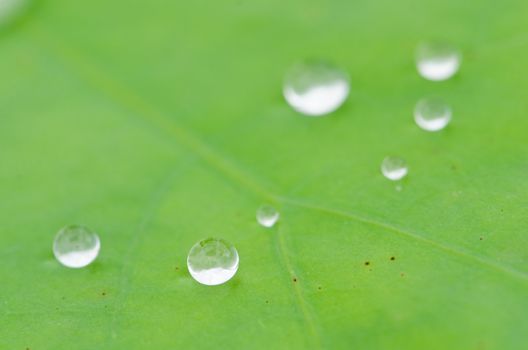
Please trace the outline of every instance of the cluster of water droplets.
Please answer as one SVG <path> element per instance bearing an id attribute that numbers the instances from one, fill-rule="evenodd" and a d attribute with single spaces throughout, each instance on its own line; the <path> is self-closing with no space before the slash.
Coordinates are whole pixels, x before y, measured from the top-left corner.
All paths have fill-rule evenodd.
<path id="1" fill-rule="evenodd" d="M 322 116 L 337 110 L 347 99 L 350 89 L 349 78 L 345 72 L 332 64 L 320 61 L 312 61 L 295 64 L 286 75 L 283 88 L 283 94 L 288 104 L 299 113 L 309 116 Z M 207 238 L 196 243 L 190 250 L 187 257 L 187 265 L 190 275 L 198 282 L 205 285 L 218 285 L 227 282 L 237 273 L 239 265 L 239 256 L 237 250 L 231 243 L 219 238 Z M 60 230 L 56 236 L 53 245 L 53 251 L 56 258 L 63 265 L 72 268 L 80 268 L 89 265 L 97 258 L 101 244 L 97 234 L 84 226 L 72 225 Z M 448 79 L 456 73 L 460 65 L 461 55 L 454 49 L 446 45 L 432 44 L 423 44 L 418 47 L 416 54 L 416 63 L 419 74 L 426 79 L 433 81 L 440 81 Z M 444 129 L 450 122 L 452 115 L 451 107 L 439 98 L 424 98 L 417 102 L 414 111 L 414 120 L 421 129 L 434 132 Z M 385 178 L 398 183 L 396 189 L 401 191 L 400 181 L 408 175 L 408 164 L 403 158 L 396 156 L 387 156 L 381 163 L 381 172 Z M 259 207 L 256 212 L 256 220 L 262 227 L 271 228 L 278 222 L 280 214 L 273 206 L 266 204 Z M 25 2 L 18 0 L 0 0 L 0 20 L 18 3 Z"/>
<path id="2" fill-rule="evenodd" d="M 416 50 L 416 65 L 418 73 L 425 79 L 436 82 L 447 80 L 456 74 L 459 69 L 461 62 L 461 55 L 458 50 L 449 45 L 442 43 L 429 42 L 420 44 Z M 414 110 L 414 121 L 420 129 L 430 132 L 437 132 L 444 129 L 450 122 L 452 117 L 452 110 L 450 106 L 440 98 L 434 97 L 427 97 L 419 100 L 416 104 Z M 381 166 L 381 173 L 388 179 L 392 181 L 401 181 L 408 173 L 408 167 L 406 162 L 403 158 L 390 156 L 383 159 Z M 403 187 L 399 183 L 396 188 L 399 192 Z"/>
<path id="3" fill-rule="evenodd" d="M 236 274 L 239 264 L 239 255 L 234 245 L 220 238 L 207 238 L 198 242 L 190 249 L 187 259 L 187 265 L 190 275 L 198 282 L 205 285 L 218 285 L 227 282 Z M 75 268 L 81 268 L 89 265 L 97 258 L 100 248 L 100 240 L 97 234 L 86 227 L 78 225 L 71 225 L 65 227 L 58 232 L 53 243 L 53 251 L 57 260 L 66 267 Z M 265 204 L 258 208 L 256 214 L 257 221 L 262 227 L 270 228 L 275 225 L 279 218 L 280 214 L 273 206 Z"/>
<path id="4" fill-rule="evenodd" d="M 421 44 L 417 47 L 416 54 L 416 66 L 419 73 L 422 77 L 428 80 L 437 82 L 446 80 L 452 77 L 458 72 L 461 62 L 462 57 L 459 51 L 447 43 L 430 42 Z M 414 118 L 417 125 L 425 131 L 435 132 L 443 129 L 448 125 L 451 120 L 452 114 L 451 107 L 441 99 L 437 98 L 424 98 L 417 102 L 414 112 Z"/>

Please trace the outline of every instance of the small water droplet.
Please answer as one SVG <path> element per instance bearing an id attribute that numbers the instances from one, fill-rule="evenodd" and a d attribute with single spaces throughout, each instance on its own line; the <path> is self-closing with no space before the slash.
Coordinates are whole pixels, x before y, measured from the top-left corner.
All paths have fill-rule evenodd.
<path id="1" fill-rule="evenodd" d="M 307 62 L 299 63 L 293 66 L 286 75 L 284 83 L 283 92 L 285 98 L 289 105 L 295 110 L 303 114 L 310 116 L 321 116 L 332 112 L 339 108 L 344 102 L 348 96 L 349 92 L 349 80 L 347 74 L 340 69 L 328 63 L 327 62 Z"/>
<path id="2" fill-rule="evenodd" d="M 239 263 L 239 258 L 237 250 L 233 245 L 222 239 L 212 238 L 208 238 L 196 243 L 191 249 L 188 255 L 187 262 L 188 269 L 192 277 L 201 284 L 208 285 L 218 285 L 226 282 L 232 278 L 237 271 Z"/>
<path id="3" fill-rule="evenodd" d="M 452 112 L 450 107 L 443 100 L 436 98 L 428 98 L 418 101 L 414 110 L 414 118 L 416 123 L 421 129 L 432 132 L 441 130 L 448 125 L 452 117 Z"/>
<path id="4" fill-rule="evenodd" d="M 75 225 L 71 225 L 65 227 L 58 232 L 54 240 L 53 247 L 53 251 L 56 258 L 60 263 L 67 267 L 74 268 L 81 268 L 86 266 L 93 262 L 98 255 L 100 248 L 100 241 L 97 234 L 84 226 Z"/>
<path id="5" fill-rule="evenodd" d="M 456 49 L 449 45 L 442 43 L 422 43 L 417 47 L 416 54 L 416 63 L 419 74 L 424 78 L 433 81 L 442 81 L 450 78 L 458 71 L 461 61 L 461 55 Z"/>
<path id="6" fill-rule="evenodd" d="M 400 180 L 406 176 L 408 172 L 408 168 L 405 160 L 401 158 L 389 156 L 385 158 L 382 162 L 381 167 L 381 171 L 384 176 L 389 180 L 396 181 Z"/>
<path id="7" fill-rule="evenodd" d="M 268 228 L 274 226 L 275 224 L 278 220 L 280 215 L 278 211 L 273 207 L 269 205 L 263 205 L 257 210 L 256 217 L 258 222 L 263 226 Z"/>

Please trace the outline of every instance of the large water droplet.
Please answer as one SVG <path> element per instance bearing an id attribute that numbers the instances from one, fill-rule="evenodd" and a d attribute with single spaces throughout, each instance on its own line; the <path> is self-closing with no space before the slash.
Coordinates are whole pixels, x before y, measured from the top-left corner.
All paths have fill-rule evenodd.
<path id="1" fill-rule="evenodd" d="M 284 83 L 283 92 L 285 98 L 289 105 L 295 110 L 303 114 L 310 116 L 321 116 L 333 112 L 343 104 L 349 93 L 349 82 L 347 74 L 338 68 L 328 63 L 322 62 L 305 62 L 294 65 L 286 75 Z"/>
<path id="2" fill-rule="evenodd" d="M 0 0 L 0 25 L 10 21 L 19 15 L 27 4 L 29 0 Z"/>
<path id="3" fill-rule="evenodd" d="M 440 81 L 448 79 L 454 75 L 458 71 L 461 61 L 461 54 L 454 48 L 448 45 L 441 43 L 424 43 L 419 45 L 416 51 L 416 63 L 419 74 L 424 78 L 433 81 Z"/>
<path id="4" fill-rule="evenodd" d="M 278 211 L 273 207 L 269 205 L 263 205 L 257 210 L 256 217 L 258 222 L 263 226 L 268 228 L 273 226 L 278 220 L 280 215 Z"/>
<path id="5" fill-rule="evenodd" d="M 400 180 L 406 176 L 408 172 L 408 169 L 406 161 L 404 159 L 397 157 L 390 156 L 385 158 L 382 162 L 381 167 L 381 171 L 384 176 L 389 180 L 396 181 Z"/>
<path id="6" fill-rule="evenodd" d="M 452 112 L 450 107 L 443 100 L 436 98 L 426 98 L 419 101 L 416 105 L 414 111 L 414 118 L 417 125 L 424 130 L 433 132 L 441 130 L 447 126 L 452 117 Z"/>
<path id="7" fill-rule="evenodd" d="M 187 263 L 188 269 L 192 277 L 201 284 L 208 285 L 218 285 L 226 282 L 232 278 L 237 271 L 239 263 L 239 258 L 238 253 L 234 246 L 223 239 L 209 238 L 200 241 L 193 246 L 188 254 Z"/>
<path id="8" fill-rule="evenodd" d="M 88 265 L 94 261 L 98 255 L 100 248 L 100 241 L 98 235 L 85 227 L 76 225 L 70 225 L 60 230 L 55 237 L 53 245 L 53 251 L 56 258 L 62 265 L 72 268 L 81 268 Z"/>

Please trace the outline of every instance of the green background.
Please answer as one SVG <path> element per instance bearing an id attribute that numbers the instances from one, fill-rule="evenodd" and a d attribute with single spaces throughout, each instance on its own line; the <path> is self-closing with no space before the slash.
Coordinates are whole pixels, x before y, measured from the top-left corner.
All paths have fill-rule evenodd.
<path id="1" fill-rule="evenodd" d="M 0 349 L 328 349 L 520 349 L 527 346 L 528 320 L 528 161 L 528 81 L 526 73 L 528 58 L 527 1 L 511 1 L 370 1 L 275 1 L 49 0 L 35 1 L 22 17 L 0 29 Z M 313 57 L 331 60 L 351 74 L 351 95 L 342 108 L 326 118 L 305 118 L 294 112 L 282 99 L 282 76 L 295 61 Z M 207 287 L 194 282 L 186 270 L 186 256 L 193 243 L 208 236 L 222 237 L 236 245 L 241 259 L 238 274 L 226 285 Z M 64 268 L 53 257 L 51 246 L 54 235 L 63 225 L 83 224 L 98 232 L 103 245 L 96 263 L 80 271 Z M 463 51 L 464 59 L 460 73 L 448 82 L 430 83 L 417 75 L 412 54 L 419 41 L 431 39 L 448 41 Z M 411 120 L 415 101 L 432 94 L 449 102 L 454 112 L 452 123 L 441 133 L 424 133 Z M 379 173 L 380 161 L 390 153 L 406 158 L 411 170 L 400 192 Z M 281 221 L 270 230 L 257 225 L 254 212 L 261 203 L 271 203 L 281 210 Z"/>

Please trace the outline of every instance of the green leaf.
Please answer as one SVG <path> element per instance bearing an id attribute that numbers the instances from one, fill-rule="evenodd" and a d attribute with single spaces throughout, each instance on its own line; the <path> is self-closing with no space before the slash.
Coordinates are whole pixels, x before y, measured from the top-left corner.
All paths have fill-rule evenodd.
<path id="1" fill-rule="evenodd" d="M 0 349 L 8 349 L 382 349 L 519 349 L 526 345 L 528 296 L 527 136 L 528 40 L 525 29 L 527 1 L 459 1 L 226 1 L 82 1 L 50 0 L 34 3 L 25 16 L 3 28 L 0 37 L 0 264 Z M 343 107 L 326 118 L 306 118 L 294 112 L 281 97 L 282 76 L 295 61 L 317 56 L 334 62 L 351 74 L 352 93 Z M 199 285 L 186 271 L 186 256 L 193 243 L 210 236 L 224 238 L 238 247 L 240 270 L 229 283 L 214 287 Z M 103 249 L 95 263 L 81 270 L 66 269 L 54 259 L 51 249 L 54 233 L 67 224 L 84 224 L 100 235 Z M 430 39 L 446 40 L 465 54 L 460 73 L 447 82 L 433 83 L 418 77 L 412 57 L 417 42 Z M 421 97 L 439 95 L 453 107 L 453 122 L 440 133 L 425 133 L 412 122 L 412 107 Z M 382 159 L 390 153 L 406 158 L 411 170 L 399 193 L 378 171 Z M 271 230 L 258 226 L 255 210 L 266 202 L 280 209 L 281 219 Z"/>

